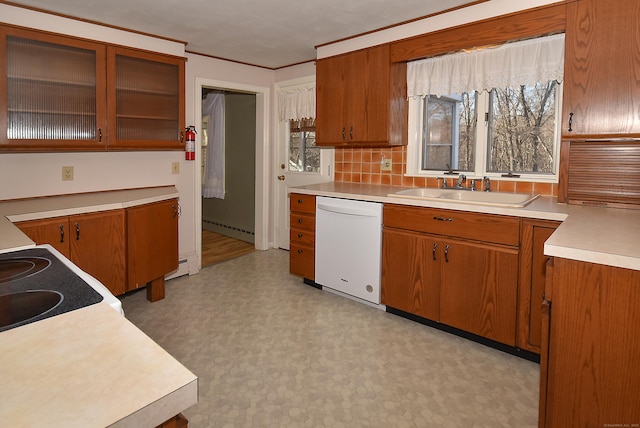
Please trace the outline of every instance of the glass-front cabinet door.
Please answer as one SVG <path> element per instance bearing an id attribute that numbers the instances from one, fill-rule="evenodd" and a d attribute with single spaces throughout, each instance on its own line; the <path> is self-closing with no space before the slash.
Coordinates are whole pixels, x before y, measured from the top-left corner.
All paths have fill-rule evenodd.
<path id="1" fill-rule="evenodd" d="M 184 142 L 184 59 L 117 47 L 108 47 L 109 125 L 110 133 L 109 148 L 114 149 L 180 149 Z"/>
<path id="2" fill-rule="evenodd" d="M 8 27 L 0 27 L 0 149 L 32 151 L 58 149 L 103 150 L 106 137 L 106 94 L 105 81 L 106 63 L 105 45 L 82 40 Z"/>

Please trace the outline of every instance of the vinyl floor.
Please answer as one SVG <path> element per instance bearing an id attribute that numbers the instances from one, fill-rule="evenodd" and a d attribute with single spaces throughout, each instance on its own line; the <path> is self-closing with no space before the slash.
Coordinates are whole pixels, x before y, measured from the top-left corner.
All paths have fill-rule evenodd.
<path id="1" fill-rule="evenodd" d="M 143 293 L 133 293 L 123 298 L 124 311 L 129 319 L 199 377 L 199 403 L 184 412 L 191 428 L 220 427 L 531 427 L 537 426 L 539 368 L 537 364 L 405 319 L 341 296 L 304 285 L 300 279 L 288 273 L 288 251 L 274 249 L 254 252 L 204 268 L 199 274 L 167 281 L 165 300 L 149 303 Z"/>

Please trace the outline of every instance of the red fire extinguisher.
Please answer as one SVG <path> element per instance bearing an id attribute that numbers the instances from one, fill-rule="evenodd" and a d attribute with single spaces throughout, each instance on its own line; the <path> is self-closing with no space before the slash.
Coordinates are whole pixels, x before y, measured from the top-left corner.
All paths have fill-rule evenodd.
<path id="1" fill-rule="evenodd" d="M 195 160 L 195 144 L 196 130 L 195 126 L 187 126 L 185 133 L 186 144 L 185 142 L 185 160 Z"/>

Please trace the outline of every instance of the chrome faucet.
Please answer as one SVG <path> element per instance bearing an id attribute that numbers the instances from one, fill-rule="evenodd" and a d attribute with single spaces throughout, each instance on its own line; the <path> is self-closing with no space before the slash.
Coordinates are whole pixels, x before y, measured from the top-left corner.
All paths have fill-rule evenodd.
<path id="1" fill-rule="evenodd" d="M 456 182 L 456 188 L 462 189 L 463 187 L 463 185 L 466 181 L 466 176 L 462 174 L 460 174 Z"/>
<path id="2" fill-rule="evenodd" d="M 491 191 L 490 182 L 490 180 L 488 176 L 484 176 L 483 178 L 484 184 L 485 182 L 485 187 L 484 191 L 489 192 Z"/>

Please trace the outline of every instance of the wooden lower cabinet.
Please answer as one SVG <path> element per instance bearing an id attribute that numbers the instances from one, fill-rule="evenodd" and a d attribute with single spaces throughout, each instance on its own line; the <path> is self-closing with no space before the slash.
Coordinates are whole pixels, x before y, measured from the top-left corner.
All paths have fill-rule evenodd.
<path id="1" fill-rule="evenodd" d="M 188 420 L 181 414 L 180 414 L 166 421 L 160 425 L 155 428 L 188 428 Z"/>
<path id="2" fill-rule="evenodd" d="M 550 311 L 542 320 L 549 326 L 543 331 L 541 367 L 541 380 L 540 427 L 598 427 L 615 426 L 634 427 L 640 424 L 640 337 L 637 330 L 640 325 L 640 271 L 559 258 L 554 258 L 552 273 L 549 277 L 545 292 Z"/>
<path id="3" fill-rule="evenodd" d="M 518 264 L 519 220 L 507 217 L 385 204 L 384 211 L 382 270 L 382 303 L 389 307 L 447 325 L 510 346 L 515 347 L 518 274 Z M 480 237 L 492 239 L 499 242 L 488 242 L 474 238 Z"/>
<path id="4" fill-rule="evenodd" d="M 294 274 L 313 281 L 315 280 L 315 196 L 309 195 L 296 194 L 292 193 L 290 196 L 290 249 L 289 253 L 290 261 L 290 273 Z"/>
<path id="5" fill-rule="evenodd" d="M 121 209 L 109 211 L 83 214 L 38 220 L 34 220 L 15 223 L 19 228 L 31 239 L 37 244 L 50 244 L 83 270 L 97 279 L 115 295 L 123 294 L 126 290 L 125 212 Z"/>
<path id="6" fill-rule="evenodd" d="M 179 208 L 177 199 L 164 201 L 127 208 L 127 248 L 128 272 L 127 291 L 147 285 L 148 299 L 152 301 L 158 300 L 164 297 L 164 276 L 178 268 L 178 224 Z"/>
<path id="7" fill-rule="evenodd" d="M 521 349 L 540 354 L 541 341 L 542 309 L 545 280 L 546 262 L 550 258 L 544 255 L 544 243 L 558 227 L 560 222 L 544 220 L 525 219 L 522 221 L 521 236 L 520 269 L 520 276 L 518 292 L 518 313 L 516 346 Z"/>
<path id="8" fill-rule="evenodd" d="M 381 300 L 383 304 L 430 320 L 439 321 L 441 271 L 439 260 L 431 253 L 437 249 L 438 241 L 427 235 L 389 228 L 385 228 L 383 232 L 382 255 L 382 281 Z"/>
<path id="9" fill-rule="evenodd" d="M 117 296 L 142 286 L 147 286 L 147 297 L 151 302 L 164 298 L 164 276 L 178 268 L 178 219 L 179 211 L 177 198 L 164 201 L 115 210 L 19 222 L 14 223 L 36 244 L 50 244 L 80 268 L 97 279 Z"/>
<path id="10" fill-rule="evenodd" d="M 518 259 L 518 249 L 447 239 L 440 244 L 440 263 L 442 267 L 440 295 L 440 322 L 485 338 L 511 346 L 515 346 Z"/>

